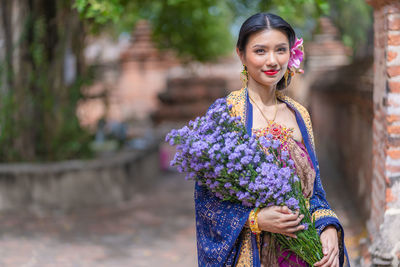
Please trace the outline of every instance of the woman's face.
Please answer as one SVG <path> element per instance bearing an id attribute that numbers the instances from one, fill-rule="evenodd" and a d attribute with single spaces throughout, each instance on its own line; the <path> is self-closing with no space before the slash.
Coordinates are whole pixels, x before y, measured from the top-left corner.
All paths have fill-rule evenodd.
<path id="1" fill-rule="evenodd" d="M 268 29 L 250 35 L 245 49 L 245 53 L 237 51 L 241 59 L 242 63 L 246 65 L 249 75 L 249 80 L 252 79 L 258 83 L 265 86 L 272 86 L 277 84 L 281 79 L 286 71 L 290 56 L 289 45 L 289 40 L 285 34 L 278 30 L 272 29 Z"/>

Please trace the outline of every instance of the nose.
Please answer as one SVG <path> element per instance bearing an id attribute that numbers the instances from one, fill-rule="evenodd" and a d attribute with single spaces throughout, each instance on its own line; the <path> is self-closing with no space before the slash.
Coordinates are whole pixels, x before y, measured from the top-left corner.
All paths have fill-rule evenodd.
<path id="1" fill-rule="evenodd" d="M 267 56 L 266 65 L 270 67 L 275 67 L 277 65 L 277 61 L 274 53 L 272 52 L 268 53 Z"/>

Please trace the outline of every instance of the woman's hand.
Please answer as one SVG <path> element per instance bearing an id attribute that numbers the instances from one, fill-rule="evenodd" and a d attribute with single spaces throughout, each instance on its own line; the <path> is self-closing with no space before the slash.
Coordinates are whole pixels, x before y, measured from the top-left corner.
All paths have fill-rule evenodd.
<path id="1" fill-rule="evenodd" d="M 294 233 L 305 228 L 303 225 L 299 225 L 301 221 L 305 216 L 301 214 L 299 217 L 299 210 L 294 213 L 286 206 L 272 206 L 270 207 L 262 208 L 258 214 L 257 219 L 259 228 L 264 231 L 275 233 L 279 233 L 285 235 L 295 238 L 297 237 Z"/>
<path id="2" fill-rule="evenodd" d="M 324 256 L 320 261 L 314 264 L 314 266 L 329 267 L 339 267 L 339 256 L 338 240 L 337 231 L 335 227 L 333 226 L 327 226 L 323 231 L 320 236 L 320 239 L 322 244 Z"/>

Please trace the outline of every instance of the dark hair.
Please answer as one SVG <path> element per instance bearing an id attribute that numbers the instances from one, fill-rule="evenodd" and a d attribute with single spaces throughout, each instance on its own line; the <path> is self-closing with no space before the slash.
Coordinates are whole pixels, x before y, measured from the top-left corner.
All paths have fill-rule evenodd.
<path id="1" fill-rule="evenodd" d="M 245 52 L 245 48 L 247 44 L 249 38 L 252 34 L 263 30 L 270 29 L 275 29 L 285 33 L 288 38 L 289 42 L 289 47 L 290 49 L 294 46 L 296 38 L 295 32 L 291 26 L 284 19 L 277 15 L 269 13 L 257 13 L 248 18 L 242 25 L 240 29 L 238 40 L 236 45 L 239 51 Z M 285 88 L 285 81 L 283 76 L 282 79 L 278 82 L 277 86 L 277 90 L 281 90 Z M 287 81 L 288 86 L 291 80 L 291 75 L 289 75 Z"/>

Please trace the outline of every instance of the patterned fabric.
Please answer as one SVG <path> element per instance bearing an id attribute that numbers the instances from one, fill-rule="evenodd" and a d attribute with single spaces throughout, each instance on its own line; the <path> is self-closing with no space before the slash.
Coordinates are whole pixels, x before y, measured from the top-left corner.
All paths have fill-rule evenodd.
<path id="1" fill-rule="evenodd" d="M 236 204 L 226 201 L 222 201 L 214 196 L 205 186 L 200 186 L 195 182 L 195 195 L 194 193 L 195 205 L 197 242 L 198 258 L 198 266 L 234 266 L 236 255 L 240 248 L 241 244 L 238 238 L 247 219 L 251 209 L 240 204 Z"/>
<path id="2" fill-rule="evenodd" d="M 294 162 L 297 176 L 300 178 L 302 189 L 303 194 L 306 198 L 310 198 L 313 193 L 313 187 L 315 180 L 316 173 L 312 164 L 312 162 L 306 149 L 303 143 L 293 139 L 294 138 L 290 138 L 288 142 L 289 151 L 290 157 Z"/>
<path id="3" fill-rule="evenodd" d="M 290 138 L 291 140 L 293 134 L 294 128 L 287 128 L 271 120 L 266 127 L 258 129 L 252 129 L 252 132 L 258 137 L 265 136 L 269 133 L 271 133 L 273 137 L 274 140 L 278 140 L 282 142 L 280 149 L 289 151 L 289 147 Z"/>
<path id="4" fill-rule="evenodd" d="M 253 254 L 252 239 L 252 235 L 253 235 L 249 227 L 246 227 L 242 230 L 240 238 L 241 242 L 241 246 L 237 261 L 235 266 L 238 267 L 242 267 L 253 266 Z M 260 252 L 261 242 L 261 235 L 259 234 L 255 234 L 256 236 L 257 250 L 258 254 Z M 262 255 L 258 255 L 259 257 Z"/>
<path id="5" fill-rule="evenodd" d="M 251 209 L 242 205 L 220 200 L 211 194 L 204 186 L 199 186 L 196 182 L 195 187 L 196 231 L 197 235 L 198 261 L 199 266 L 236 266 L 242 247 L 246 246 L 247 254 L 247 264 L 242 266 L 252 266 L 257 267 L 261 266 L 259 245 L 260 239 L 257 235 L 252 234 L 250 238 L 252 242 L 241 242 L 245 239 L 242 231 L 246 222 Z M 315 179 L 310 200 L 310 212 L 315 219 L 319 235 L 327 225 L 332 225 L 338 229 L 340 254 L 340 266 L 350 266 L 348 260 L 346 249 L 344 243 L 344 234 L 343 229 L 337 217 L 328 204 L 320 179 L 319 165 L 315 151 L 314 139 L 310 117 L 307 110 L 301 105 L 281 92 L 276 90 L 276 96 L 295 112 L 296 116 L 296 120 L 302 134 L 304 146 L 308 152 L 315 174 Z M 233 92 L 227 96 L 227 103 L 233 105 L 231 112 L 231 116 L 241 116 L 241 120 L 244 124 L 249 134 L 252 134 L 252 106 L 249 101 L 247 89 L 245 88 Z"/>

